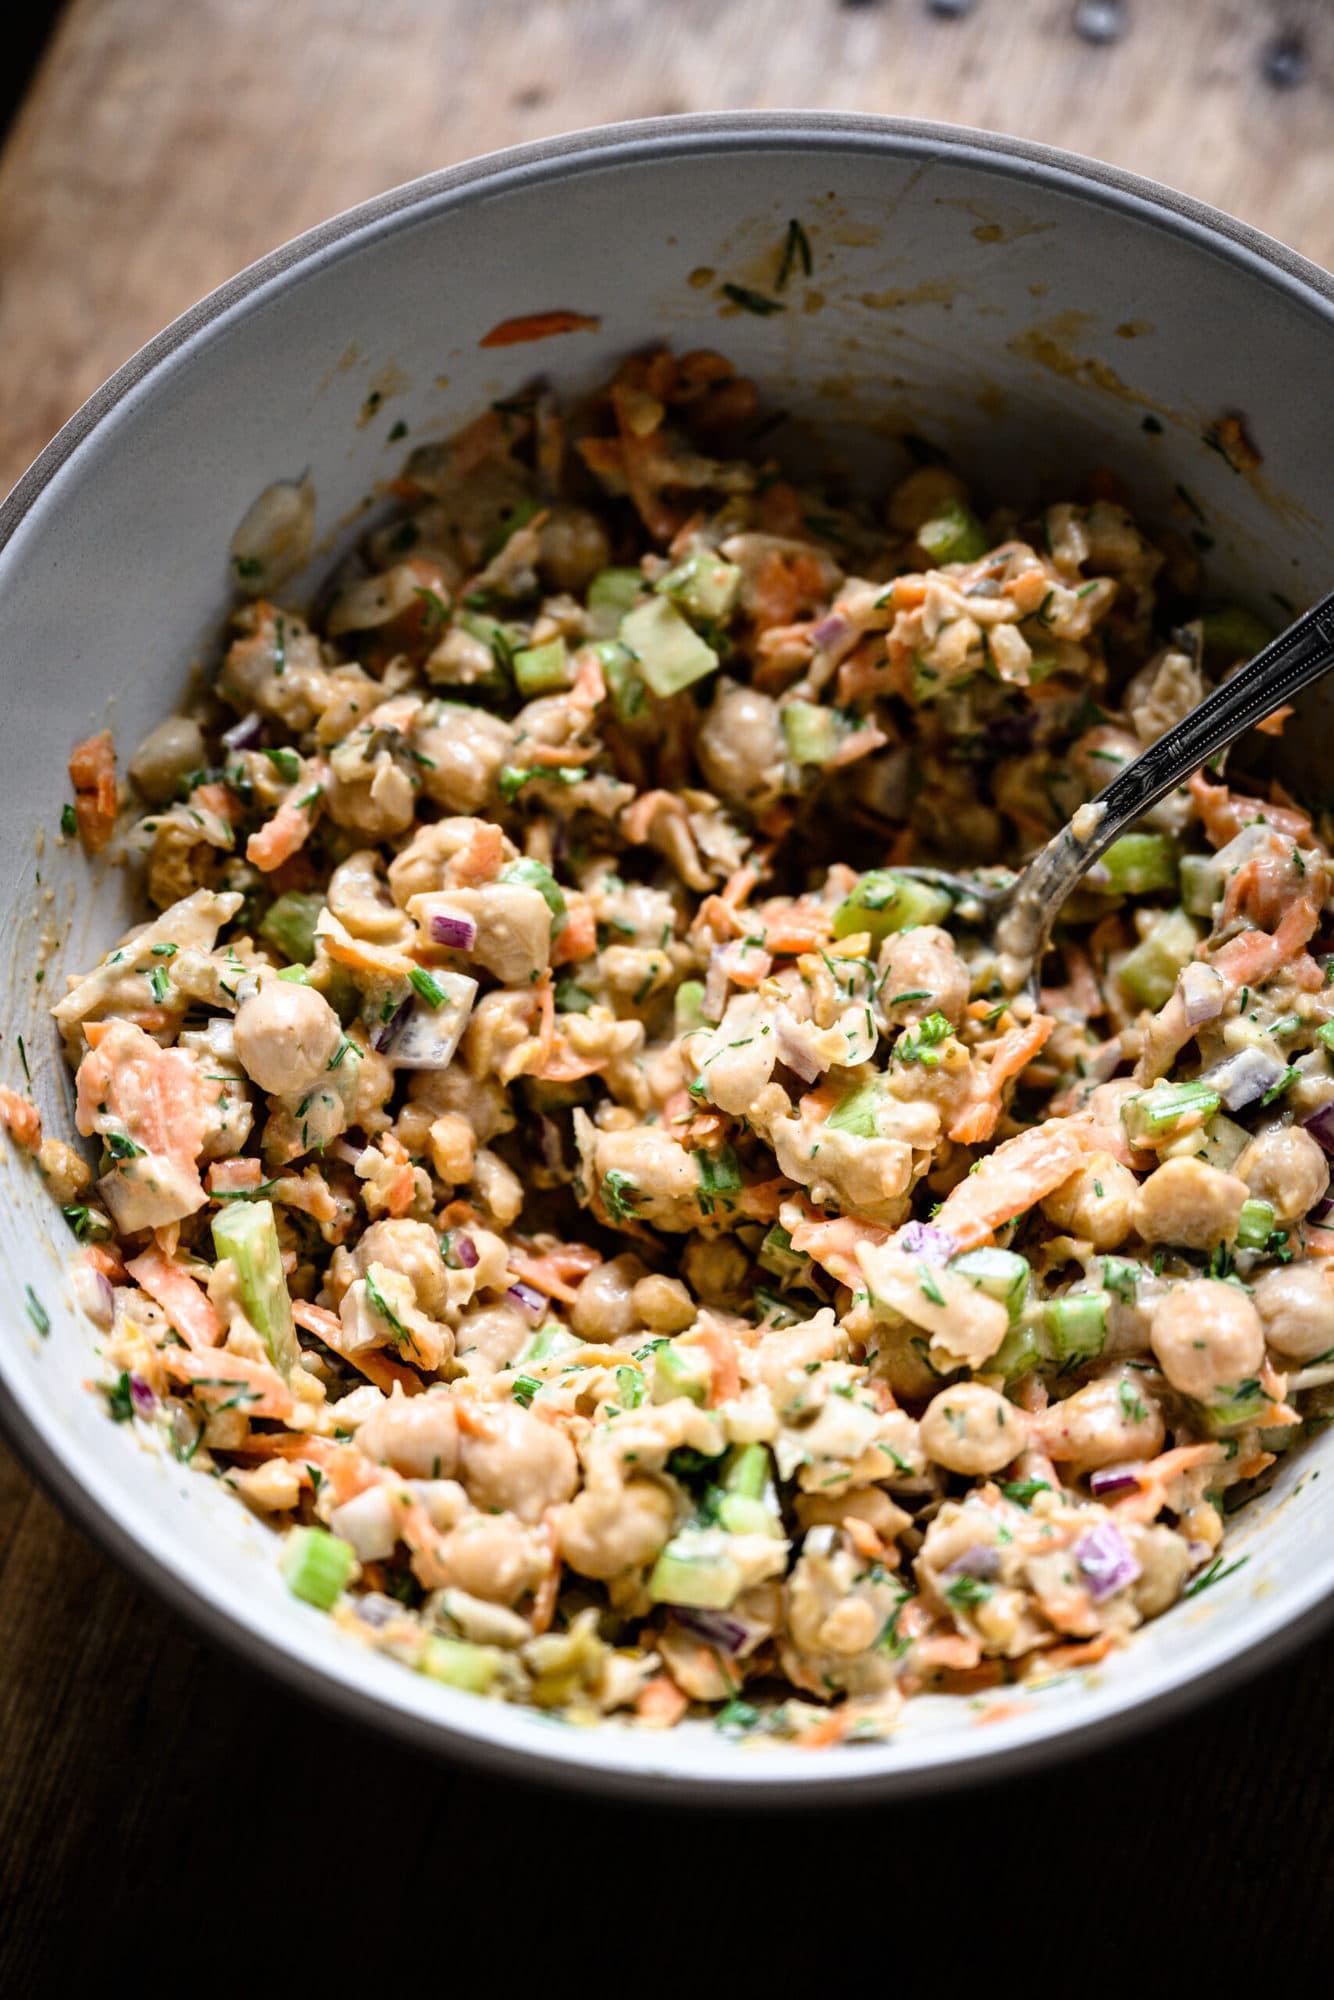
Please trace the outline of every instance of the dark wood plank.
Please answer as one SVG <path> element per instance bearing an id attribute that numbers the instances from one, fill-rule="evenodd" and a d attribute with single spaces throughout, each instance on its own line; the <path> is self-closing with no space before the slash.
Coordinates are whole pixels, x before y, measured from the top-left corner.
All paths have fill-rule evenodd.
<path id="1" fill-rule="evenodd" d="M 738 1955 L 782 1994 L 804 1977 L 843 1978 L 864 1957 L 889 1991 L 923 1961 L 947 1978 L 1071 1980 L 1091 1993 L 1110 1966 L 1152 1967 L 1163 1953 L 1291 1978 L 1329 1949 L 1333 1823 L 1328 1644 L 1318 1644 L 1166 1731 L 992 1791 L 875 1812 L 788 1818 L 683 1817 L 536 1791 L 453 1770 L 342 1727 L 199 1641 L 112 1569 L 0 1453 L 0 1982 L 13 1993 L 65 1992 L 76 1975 L 158 1971 L 201 1993 L 295 1965 L 305 1994 L 337 1974 L 380 1980 L 423 1938 L 439 1985 L 481 1947 L 503 1983 L 554 1978 L 555 1968 L 654 1988 L 659 1966 L 714 1984 Z M 1012 131 L 1116 160 L 1230 208 L 1324 262 L 1333 261 L 1334 11 L 1321 0 L 1131 0 L 1126 36 L 1098 47 L 1072 30 L 1073 0 L 980 0 L 957 20 L 910 0 L 376 0 L 72 0 L 0 162 L 0 481 L 7 483 L 97 382 L 175 312 L 278 241 L 384 186 L 493 147 L 603 120 L 741 104 L 886 110 Z M 1299 39 L 1309 75 L 1289 91 L 1264 80 L 1264 56 L 1280 29 Z M 679 1885 L 707 1885 L 695 1908 Z"/>

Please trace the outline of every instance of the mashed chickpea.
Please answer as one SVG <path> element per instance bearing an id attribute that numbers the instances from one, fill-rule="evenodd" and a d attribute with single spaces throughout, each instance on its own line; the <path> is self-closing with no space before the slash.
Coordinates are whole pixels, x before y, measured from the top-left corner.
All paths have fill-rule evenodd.
<path id="1" fill-rule="evenodd" d="M 728 1733 L 882 1737 L 911 1691 L 1023 1678 L 1073 1645 L 1106 1659 L 1175 1603 L 1224 1536 L 1226 1513 L 1322 1387 L 1334 1343 L 1334 1291 L 1310 1233 L 1330 1176 L 1311 1116 L 1334 1090 L 1316 942 L 1334 929 L 1334 864 L 1305 811 L 1203 774 L 1113 845 L 1062 915 L 1038 995 L 1012 990 L 969 902 L 906 865 L 1013 868 L 1199 698 L 1219 662 L 1195 645 L 1180 549 L 1106 497 L 979 512 L 958 469 L 923 465 L 874 498 L 820 491 L 772 456 L 758 390 L 715 352 L 633 354 L 598 394 L 570 403 L 520 386 L 413 453 L 393 491 L 406 497 L 305 609 L 269 585 L 240 604 L 213 689 L 153 730 L 129 761 L 143 920 L 54 999 L 86 1159 L 8 1077 L 0 1120 L 91 1247 L 72 1288 L 97 1329 L 96 1386 L 136 1441 L 189 1453 L 273 1529 L 291 1590 L 409 1669 L 586 1725 L 610 1717 L 656 1726 L 728 1703 Z M 74 827 L 94 852 L 111 840 L 121 793 L 105 733 L 71 757 Z M 308 487 L 279 500 L 309 527 Z"/>

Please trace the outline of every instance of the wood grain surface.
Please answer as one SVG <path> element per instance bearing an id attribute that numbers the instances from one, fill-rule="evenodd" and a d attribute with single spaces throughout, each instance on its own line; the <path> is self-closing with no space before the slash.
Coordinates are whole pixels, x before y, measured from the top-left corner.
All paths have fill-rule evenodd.
<path id="1" fill-rule="evenodd" d="M 1185 1945 L 1193 1962 L 1290 1978 L 1328 1949 L 1334 1836 L 1327 1644 L 1315 1644 L 1181 1723 L 999 1791 L 868 1815 L 706 1820 L 541 1795 L 453 1770 L 337 1726 L 204 1644 L 119 1576 L 0 1453 L 0 1984 L 16 1995 L 69 1992 L 76 1976 L 146 1973 L 188 1993 L 272 1987 L 295 1970 L 305 1994 L 400 1971 L 407 1946 L 427 1945 L 435 1983 L 449 1991 L 469 1950 L 486 1945 L 501 1991 L 582 1970 L 588 1974 L 658 1991 L 654 1970 L 680 1959 L 698 1984 L 773 1962 L 780 1997 L 811 1977 L 847 1981 L 862 1949 L 893 1993 L 925 1990 L 894 1976 L 929 1963 L 944 1979 L 1069 1980 L 1091 1994 L 1114 1965 L 1147 1975 Z M 7 484 L 100 379 L 190 301 L 281 240 L 385 186 L 498 146 L 592 123 L 687 110 L 805 105 L 892 112 L 1012 131 L 1103 156 L 1219 203 L 1323 262 L 1334 263 L 1334 6 L 1309 0 L 1129 0 L 1122 39 L 1100 46 L 1074 32 L 1074 0 L 977 0 L 958 15 L 924 0 L 205 0 L 72 0 L 0 160 L 0 484 Z M 1265 81 L 1277 37 L 1291 89 Z"/>

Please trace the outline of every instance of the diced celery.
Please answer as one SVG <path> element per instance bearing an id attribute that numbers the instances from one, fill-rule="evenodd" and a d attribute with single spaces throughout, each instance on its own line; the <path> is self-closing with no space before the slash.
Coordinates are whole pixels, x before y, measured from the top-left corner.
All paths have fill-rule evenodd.
<path id="1" fill-rule="evenodd" d="M 684 1397 L 701 1406 L 707 1402 L 712 1377 L 709 1361 L 702 1349 L 679 1348 L 669 1343 L 655 1350 L 652 1363 L 653 1369 L 652 1400 L 656 1405 Z"/>
<path id="2" fill-rule="evenodd" d="M 717 1503 L 716 1511 L 719 1524 L 732 1534 L 775 1536 L 777 1525 L 772 1514 L 759 1498 L 737 1493 L 725 1493 Z"/>
<path id="3" fill-rule="evenodd" d="M 1224 891 L 1222 872 L 1216 857 L 1196 854 L 1181 855 L 1178 866 L 1182 907 L 1190 916 L 1209 917 Z"/>
<path id="4" fill-rule="evenodd" d="M 741 1570 L 728 1551 L 727 1536 L 724 1531 L 685 1529 L 666 1544 L 648 1577 L 647 1592 L 651 1601 L 704 1609 L 726 1609 L 735 1600 L 742 1583 Z"/>
<path id="5" fill-rule="evenodd" d="M 290 961 L 304 965 L 311 964 L 316 954 L 315 926 L 324 906 L 323 895 L 289 890 L 276 898 L 258 925 L 259 935 Z"/>
<path id="6" fill-rule="evenodd" d="M 641 572 L 638 568 L 613 567 L 599 572 L 589 584 L 586 596 L 589 628 L 595 638 L 614 637 L 622 617 L 633 607 L 637 597 L 648 588 Z"/>
<path id="7" fill-rule="evenodd" d="M 557 1011 L 564 1013 L 587 1013 L 595 1003 L 593 994 L 582 988 L 572 976 L 565 976 L 555 982 L 554 998 Z"/>
<path id="8" fill-rule="evenodd" d="M 1244 1202 L 1239 1215 L 1235 1243 L 1239 1250 L 1264 1251 L 1275 1225 L 1275 1211 L 1272 1204 L 1260 1198 L 1251 1198 Z"/>
<path id="9" fill-rule="evenodd" d="M 863 875 L 845 900 L 835 910 L 832 927 L 836 939 L 868 931 L 874 941 L 915 926 L 941 923 L 953 907 L 950 896 L 942 888 L 877 868 Z"/>
<path id="10" fill-rule="evenodd" d="M 1230 664 L 1251 658 L 1266 647 L 1275 635 L 1271 627 L 1253 613 L 1238 604 L 1227 602 L 1213 606 L 1204 612 L 1201 621 L 1205 656 L 1223 664 Z"/>
<path id="11" fill-rule="evenodd" d="M 1107 1292 L 1123 1302 L 1132 1302 L 1136 1295 L 1136 1289 L 1143 1272 L 1143 1266 L 1136 1261 L 1111 1255 L 1101 1257 L 1102 1284 Z"/>
<path id="12" fill-rule="evenodd" d="M 516 686 L 521 695 L 530 698 L 566 689 L 571 683 L 570 663 L 565 638 L 559 637 L 538 646 L 517 650 L 513 657 L 513 669 Z"/>
<path id="13" fill-rule="evenodd" d="M 1176 1141 L 1170 1141 L 1163 1149 L 1163 1157 L 1179 1155 L 1197 1158 L 1224 1172 L 1229 1172 L 1251 1140 L 1251 1134 L 1220 1111 L 1206 1121 L 1202 1128 L 1186 1130 Z"/>
<path id="14" fill-rule="evenodd" d="M 1027 1318 L 1011 1327 L 1001 1346 L 984 1365 L 984 1372 L 997 1372 L 1009 1380 L 1017 1379 L 1040 1368 L 1046 1358 L 1040 1343 L 1036 1326 Z"/>
<path id="15" fill-rule="evenodd" d="M 427 1639 L 418 1660 L 418 1670 L 428 1677 L 460 1690 L 481 1694 L 487 1693 L 495 1682 L 503 1657 L 498 1648 L 484 1646 L 440 1635 L 431 1635 Z"/>
<path id="16" fill-rule="evenodd" d="M 278 978 L 289 983 L 303 984 L 308 986 L 312 984 L 308 968 L 302 964 L 293 964 L 280 969 L 277 974 Z"/>
<path id="17" fill-rule="evenodd" d="M 1100 1353 L 1106 1341 L 1108 1300 L 1103 1292 L 1068 1294 L 1044 1302 L 1043 1313 L 1044 1330 L 1054 1358 L 1059 1362 L 1081 1361 Z"/>
<path id="18" fill-rule="evenodd" d="M 637 659 L 642 676 L 655 695 L 665 700 L 718 669 L 719 655 L 703 641 L 669 599 L 657 597 L 629 612 L 622 620 L 618 634 L 622 643 Z"/>
<path id="19" fill-rule="evenodd" d="M 778 1223 L 771 1226 L 762 1243 L 758 1259 L 761 1268 L 783 1281 L 801 1276 L 810 1268 L 810 1257 L 793 1249 L 789 1232 Z"/>
<path id="20" fill-rule="evenodd" d="M 281 1570 L 290 1592 L 324 1611 L 331 1608 L 357 1569 L 356 1553 L 349 1544 L 320 1526 L 295 1527 L 287 1535 L 280 1561 Z"/>
<path id="21" fill-rule="evenodd" d="M 613 638 L 597 643 L 592 649 L 601 664 L 616 713 L 620 721 L 630 721 L 642 712 L 648 699 L 648 692 L 635 658 L 621 642 Z"/>
<path id="22" fill-rule="evenodd" d="M 979 1291 L 1005 1305 L 1012 1328 L 1018 1320 L 1026 1297 L 1030 1275 L 1030 1267 L 1026 1258 L 1012 1251 L 993 1248 L 980 1248 L 963 1253 L 953 1259 L 950 1268 L 968 1279 Z"/>
<path id="23" fill-rule="evenodd" d="M 1156 1010 L 1165 1005 L 1172 993 L 1181 968 L 1193 958 L 1199 941 L 1195 925 L 1182 909 L 1177 909 L 1165 914 L 1120 964 L 1118 976 L 1127 993 L 1143 1006 Z"/>
<path id="24" fill-rule="evenodd" d="M 674 1027 L 677 1037 L 682 1036 L 707 1025 L 702 1009 L 705 986 L 702 981 L 693 979 L 683 981 L 676 990 L 674 998 Z"/>
<path id="25" fill-rule="evenodd" d="M 742 579 L 741 570 L 709 549 L 697 549 L 660 578 L 654 586 L 656 592 L 670 598 L 692 616 L 702 620 L 725 621 L 735 606 Z"/>
<path id="26" fill-rule="evenodd" d="M 878 1135 L 876 1115 L 885 1095 L 883 1084 L 879 1078 L 875 1078 L 847 1093 L 830 1111 L 825 1122 L 829 1129 L 844 1132 L 861 1139 L 875 1139 Z"/>
<path id="27" fill-rule="evenodd" d="M 769 1477 L 769 1455 L 765 1446 L 758 1443 L 751 1443 L 733 1448 L 724 1466 L 721 1483 L 728 1493 L 744 1496 L 752 1500 L 758 1500 L 763 1496 Z"/>
<path id="28" fill-rule="evenodd" d="M 797 765 L 822 767 L 828 764 L 837 749 L 843 733 L 838 717 L 832 709 L 802 700 L 794 700 L 783 705 L 780 711 L 789 757 Z"/>
<path id="29" fill-rule="evenodd" d="M 461 616 L 459 623 L 465 632 L 489 650 L 492 660 L 492 670 L 470 684 L 475 687 L 502 690 L 509 686 L 517 630 L 488 615 L 470 612 Z"/>
<path id="30" fill-rule="evenodd" d="M 1257 1379 L 1250 1378 L 1232 1386 L 1219 1388 L 1210 1398 L 1195 1405 L 1205 1429 L 1213 1435 L 1256 1422 L 1268 1407 L 1269 1399 Z"/>
<path id="31" fill-rule="evenodd" d="M 1127 1099 L 1121 1109 L 1122 1120 L 1132 1144 L 1153 1146 L 1179 1129 L 1195 1129 L 1219 1110 L 1219 1095 L 1199 1080 L 1180 1083 L 1159 1082 L 1148 1091 Z"/>
<path id="32" fill-rule="evenodd" d="M 987 552 L 990 542 L 979 518 L 965 503 L 955 500 L 944 503 L 937 514 L 916 530 L 917 543 L 936 565 L 974 561 Z"/>
<path id="33" fill-rule="evenodd" d="M 616 1368 L 614 1377 L 616 1401 L 622 1409 L 633 1409 L 640 1407 L 645 1398 L 647 1386 L 643 1370 L 632 1364 L 622 1364 Z"/>
<path id="34" fill-rule="evenodd" d="M 1316 1031 L 1318 1039 L 1328 1051 L 1334 1052 L 1334 1021 L 1326 1021 L 1319 1026 Z"/>
<path id="35" fill-rule="evenodd" d="M 212 1218 L 211 1229 L 217 1257 L 231 1260 L 245 1314 L 264 1341 L 274 1365 L 286 1379 L 300 1359 L 273 1207 L 267 1199 L 231 1203 Z"/>
<path id="36" fill-rule="evenodd" d="M 1141 895 L 1175 887 L 1179 878 L 1175 846 L 1165 835 L 1154 833 L 1129 833 L 1112 842 L 1102 857 L 1100 865 L 1106 877 L 1090 884 L 1110 894 Z"/>
<path id="37" fill-rule="evenodd" d="M 523 1357 L 525 1363 L 542 1363 L 551 1361 L 560 1355 L 577 1350 L 583 1343 L 559 1322 L 551 1322 L 538 1329 Z"/>
<path id="38" fill-rule="evenodd" d="M 564 929 L 568 914 L 565 897 L 550 868 L 544 863 L 531 856 L 522 856 L 501 868 L 498 879 L 502 882 L 536 889 L 546 902 L 551 913 L 553 940 Z"/>

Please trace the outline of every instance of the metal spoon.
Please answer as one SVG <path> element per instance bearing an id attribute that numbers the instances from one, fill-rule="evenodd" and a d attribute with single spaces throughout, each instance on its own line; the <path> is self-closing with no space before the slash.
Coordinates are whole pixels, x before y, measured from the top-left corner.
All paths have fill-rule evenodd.
<path id="1" fill-rule="evenodd" d="M 901 867 L 894 872 L 940 886 L 955 900 L 955 915 L 976 925 L 993 944 L 1003 985 L 1010 991 L 1034 987 L 1053 923 L 1067 896 L 1097 859 L 1139 816 L 1245 732 L 1334 667 L 1334 596 L 1332 592 L 1311 608 L 1114 777 L 1096 799 L 1080 807 L 1066 825 L 1032 856 L 1020 873 L 1003 882 L 927 868 Z"/>

